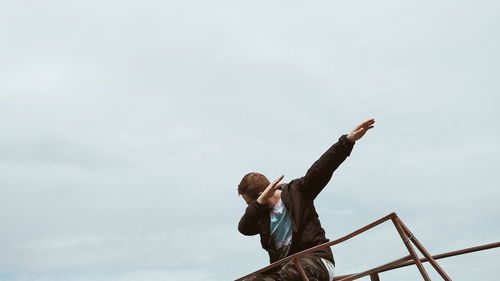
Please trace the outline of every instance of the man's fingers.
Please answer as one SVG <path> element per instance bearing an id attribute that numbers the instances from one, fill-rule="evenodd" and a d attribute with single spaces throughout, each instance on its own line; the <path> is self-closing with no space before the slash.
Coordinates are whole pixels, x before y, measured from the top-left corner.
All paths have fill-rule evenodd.
<path id="1" fill-rule="evenodd" d="M 363 122 L 354 129 L 354 131 L 357 131 L 361 129 L 361 128 L 365 128 L 375 123 L 375 120 L 374 119 L 371 119 L 367 120 Z"/>
<path id="2" fill-rule="evenodd" d="M 374 124 L 375 122 L 375 120 L 374 119 L 370 119 L 364 122 L 363 123 L 364 126 L 368 126 Z"/>
<path id="3" fill-rule="evenodd" d="M 373 125 L 369 126 L 363 128 L 366 130 L 370 129 L 374 127 Z"/>
<path id="4" fill-rule="evenodd" d="M 375 126 L 370 126 L 366 127 L 362 127 L 355 131 L 356 135 L 357 134 L 363 133 L 363 134 L 370 129 L 374 127 Z"/>
<path id="5" fill-rule="evenodd" d="M 265 195 L 266 197 L 268 193 L 269 194 L 274 193 L 274 192 L 277 188 L 278 184 L 284 177 L 284 175 L 282 175 L 274 181 L 267 187 L 266 188 L 262 193 L 263 193 L 267 194 Z"/>
<path id="6" fill-rule="evenodd" d="M 366 129 L 368 128 L 375 123 L 375 120 L 374 119 L 370 119 L 360 124 L 356 129 L 357 130 L 364 128 Z"/>
<path id="7" fill-rule="evenodd" d="M 273 182 L 273 183 L 272 185 L 275 189 L 277 185 L 284 177 L 284 175 L 281 176 Z"/>

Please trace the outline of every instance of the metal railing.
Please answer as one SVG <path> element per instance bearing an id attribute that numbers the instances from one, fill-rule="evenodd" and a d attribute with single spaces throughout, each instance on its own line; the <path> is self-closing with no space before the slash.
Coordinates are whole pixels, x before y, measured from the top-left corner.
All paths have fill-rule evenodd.
<path id="1" fill-rule="evenodd" d="M 292 261 L 304 281 L 308 281 L 308 278 L 302 267 L 298 261 L 299 258 L 305 255 L 316 251 L 345 241 L 389 220 L 392 221 L 402 240 L 409 253 L 409 255 L 382 265 L 359 273 L 337 276 L 332 279 L 335 281 L 349 281 L 358 279 L 367 276 L 373 281 L 380 281 L 379 273 L 415 264 L 424 280 L 429 281 L 430 279 L 422 263 L 428 261 L 444 280 L 448 281 L 452 280 L 438 264 L 435 260 L 439 259 L 493 248 L 500 247 L 500 242 L 493 243 L 431 256 L 423 246 L 411 232 L 397 215 L 395 212 L 390 214 L 340 238 L 329 242 L 318 245 L 287 257 L 271 264 L 261 269 L 235 280 L 236 281 L 242 281 L 251 275 L 261 273 L 288 262 Z M 424 255 L 424 258 L 420 259 L 411 243 Z"/>

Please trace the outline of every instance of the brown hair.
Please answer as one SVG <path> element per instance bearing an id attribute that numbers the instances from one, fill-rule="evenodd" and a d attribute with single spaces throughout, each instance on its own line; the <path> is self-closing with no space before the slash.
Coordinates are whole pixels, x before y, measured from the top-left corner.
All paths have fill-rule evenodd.
<path id="1" fill-rule="evenodd" d="M 259 193 L 263 191 L 270 183 L 268 179 L 263 175 L 259 173 L 253 172 L 245 175 L 238 186 L 238 194 L 240 195 L 245 194 L 249 196 L 254 199 L 256 199 Z"/>

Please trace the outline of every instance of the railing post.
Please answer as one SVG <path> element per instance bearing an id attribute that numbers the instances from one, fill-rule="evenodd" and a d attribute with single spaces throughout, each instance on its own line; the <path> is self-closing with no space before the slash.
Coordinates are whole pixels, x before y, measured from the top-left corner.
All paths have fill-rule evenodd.
<path id="1" fill-rule="evenodd" d="M 422 276 L 425 281 L 431 281 L 431 280 L 421 262 L 415 251 L 410 243 L 410 239 L 407 236 L 405 232 L 399 222 L 397 216 L 396 216 L 392 218 L 393 222 L 405 245 L 416 265 Z"/>
<path id="2" fill-rule="evenodd" d="M 373 281 L 380 281 L 379 277 L 380 276 L 376 273 L 370 275 L 370 280 Z"/>
<path id="3" fill-rule="evenodd" d="M 298 261 L 298 259 L 297 258 L 293 259 L 293 261 L 294 264 L 301 276 L 303 281 L 309 281 L 309 280 L 302 267 Z"/>
<path id="4" fill-rule="evenodd" d="M 396 219 L 406 233 L 406 234 L 410 236 L 410 239 L 424 256 L 426 257 L 429 262 L 445 281 L 452 281 L 451 279 L 444 271 L 434 259 L 427 251 L 424 247 L 410 231 L 402 221 L 402 220 L 398 218 Z"/>

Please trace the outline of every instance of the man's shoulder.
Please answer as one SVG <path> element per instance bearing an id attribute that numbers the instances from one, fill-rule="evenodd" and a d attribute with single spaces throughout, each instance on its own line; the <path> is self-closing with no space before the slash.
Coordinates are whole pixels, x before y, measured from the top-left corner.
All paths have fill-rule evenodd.
<path id="1" fill-rule="evenodd" d="M 300 189 L 297 182 L 298 179 L 295 179 L 287 183 L 283 183 L 281 188 L 282 192 L 282 198 L 283 196 L 286 198 L 294 197 L 300 193 Z"/>
<path id="2" fill-rule="evenodd" d="M 287 198 L 284 200 L 289 201 L 296 201 L 313 200 L 313 198 L 310 198 L 307 193 L 304 193 L 304 188 L 302 188 L 301 184 L 301 179 L 295 179 L 285 184 L 284 185 L 282 189 L 282 197 Z"/>
<path id="3" fill-rule="evenodd" d="M 283 183 L 281 188 L 282 190 L 282 192 L 297 192 L 301 191 L 299 189 L 298 183 L 299 179 L 293 179 L 293 180 L 287 183 Z"/>

